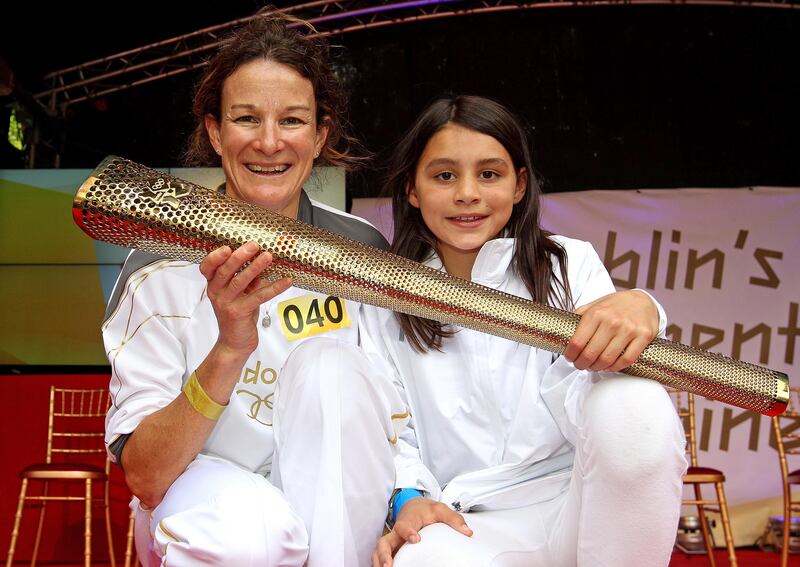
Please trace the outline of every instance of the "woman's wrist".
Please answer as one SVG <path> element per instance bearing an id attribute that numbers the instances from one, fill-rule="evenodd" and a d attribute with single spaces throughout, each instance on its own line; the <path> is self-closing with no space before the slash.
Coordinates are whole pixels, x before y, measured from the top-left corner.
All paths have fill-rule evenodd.
<path id="1" fill-rule="evenodd" d="M 238 348 L 225 343 L 218 340 L 209 353 L 206 358 L 206 362 L 226 370 L 233 368 L 241 369 L 247 361 L 253 351 L 245 349 Z"/>
<path id="2" fill-rule="evenodd" d="M 240 378 L 244 367 L 251 353 L 243 353 L 229 348 L 224 345 L 217 343 L 196 370 L 200 378 L 200 382 L 204 390 L 212 400 L 220 404 L 227 404 L 233 390 Z"/>
<path id="3" fill-rule="evenodd" d="M 196 371 L 191 374 L 189 379 L 183 387 L 183 392 L 192 407 L 196 412 L 213 421 L 218 420 L 227 406 L 227 404 L 219 404 L 211 398 L 200 383 L 197 377 Z"/>

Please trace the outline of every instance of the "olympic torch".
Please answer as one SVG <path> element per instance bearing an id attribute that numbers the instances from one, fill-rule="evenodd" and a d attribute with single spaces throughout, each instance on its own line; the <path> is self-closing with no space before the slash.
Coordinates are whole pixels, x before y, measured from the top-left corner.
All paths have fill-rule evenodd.
<path id="1" fill-rule="evenodd" d="M 72 205 L 75 222 L 90 236 L 101 241 L 198 263 L 211 251 L 226 244 L 234 249 L 252 239 L 273 256 L 273 264 L 263 277 L 275 279 L 289 275 L 297 287 L 484 332 L 561 354 L 580 321 L 577 315 L 460 279 L 410 260 L 256 206 L 226 196 L 119 157 L 108 156 L 79 188 Z M 656 380 L 665 385 L 767 415 L 776 415 L 785 411 L 789 394 L 786 374 L 664 339 L 655 339 L 624 373 Z"/>

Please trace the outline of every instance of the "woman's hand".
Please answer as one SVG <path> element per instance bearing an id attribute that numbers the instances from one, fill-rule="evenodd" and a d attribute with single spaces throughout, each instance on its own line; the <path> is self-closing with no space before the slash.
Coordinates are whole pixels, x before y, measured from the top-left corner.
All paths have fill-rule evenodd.
<path id="1" fill-rule="evenodd" d="M 254 242 L 248 242 L 234 251 L 226 246 L 214 250 L 201 262 L 200 271 L 208 281 L 207 294 L 212 304 L 219 327 L 218 345 L 232 352 L 248 355 L 255 350 L 258 344 L 257 320 L 260 306 L 284 291 L 291 286 L 291 281 L 288 277 L 272 283 L 258 277 L 271 265 L 272 257 L 270 253 L 260 251 L 260 247 Z"/>
<path id="2" fill-rule="evenodd" d="M 399 512 L 397 520 L 391 532 L 383 536 L 378 542 L 372 557 L 372 567 L 391 567 L 393 563 L 393 557 L 400 547 L 406 543 L 418 543 L 420 539 L 419 531 L 425 526 L 435 523 L 444 523 L 466 536 L 470 536 L 474 533 L 466 524 L 462 515 L 452 510 L 444 504 L 428 498 L 414 498 L 406 503 Z"/>
<path id="3" fill-rule="evenodd" d="M 573 363 L 576 368 L 598 371 L 619 371 L 633 364 L 650 342 L 657 336 L 659 325 L 658 311 L 653 300 L 645 293 L 635 290 L 630 290 L 610 294 L 581 307 L 575 311 L 582 317 L 575 333 L 568 343 L 564 356 Z"/>

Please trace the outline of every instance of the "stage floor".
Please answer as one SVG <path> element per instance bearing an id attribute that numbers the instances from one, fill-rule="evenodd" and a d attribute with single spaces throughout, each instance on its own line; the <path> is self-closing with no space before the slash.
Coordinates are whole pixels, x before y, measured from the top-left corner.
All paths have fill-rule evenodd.
<path id="1" fill-rule="evenodd" d="M 740 548 L 736 550 L 739 567 L 780 567 L 780 556 L 776 553 L 760 551 L 756 549 Z M 704 555 L 694 555 L 688 556 L 683 553 L 675 552 L 669 567 L 707 567 L 709 563 Z M 729 567 L 727 553 L 723 550 L 716 550 L 715 555 L 717 567 Z M 800 567 L 800 554 L 790 556 L 789 566 L 794 567 Z M 74 567 L 78 563 L 60 563 L 56 564 L 46 563 L 47 567 Z M 21 561 L 15 561 L 13 566 L 29 565 L 29 562 Z M 94 567 L 110 567 L 109 563 L 94 563 Z M 121 567 L 122 563 L 117 564 Z"/>
<path id="2" fill-rule="evenodd" d="M 780 567 L 780 555 L 776 553 L 762 551 L 758 549 L 744 548 L 737 548 L 736 553 L 739 567 Z M 705 555 L 687 555 L 681 552 L 674 552 L 669 567 L 707 567 L 709 563 Z M 728 567 L 730 564 L 725 550 L 715 550 L 716 567 Z M 790 555 L 789 562 L 789 566 L 794 567 L 800 567 L 800 554 L 795 555 Z"/>

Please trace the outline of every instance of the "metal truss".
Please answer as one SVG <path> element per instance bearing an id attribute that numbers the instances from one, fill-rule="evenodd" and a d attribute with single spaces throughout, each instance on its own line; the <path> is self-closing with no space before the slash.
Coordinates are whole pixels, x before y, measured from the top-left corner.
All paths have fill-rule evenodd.
<path id="1" fill-rule="evenodd" d="M 53 114 L 61 114 L 70 105 L 187 72 L 203 66 L 210 51 L 217 47 L 227 32 L 249 20 L 252 16 L 206 28 L 190 33 L 105 57 L 50 73 L 42 79 L 49 86 L 33 96 Z M 310 22 L 320 35 L 336 35 L 373 28 L 450 17 L 519 10 L 572 7 L 669 4 L 678 5 L 731 6 L 766 8 L 800 9 L 800 0 L 543 0 L 536 2 L 513 2 L 501 0 L 423 0 L 400 2 L 376 0 L 318 0 L 282 9 L 287 13 Z"/>

